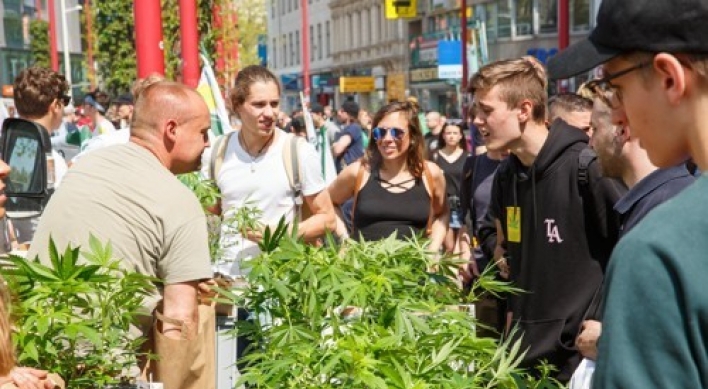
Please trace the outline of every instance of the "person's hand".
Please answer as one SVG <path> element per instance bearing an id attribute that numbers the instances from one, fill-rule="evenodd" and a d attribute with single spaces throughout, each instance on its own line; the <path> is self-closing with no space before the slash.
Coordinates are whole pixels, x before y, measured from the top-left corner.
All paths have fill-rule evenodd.
<path id="1" fill-rule="evenodd" d="M 496 246 L 494 253 L 494 261 L 499 269 L 499 273 L 502 278 L 508 279 L 510 275 L 510 269 L 507 260 L 504 255 L 505 255 L 505 251 L 501 246 Z"/>
<path id="2" fill-rule="evenodd" d="M 247 229 L 249 230 L 246 230 L 244 235 L 246 239 L 247 239 L 253 242 L 258 243 L 262 241 L 263 235 L 263 231 L 261 230 Z"/>
<path id="3" fill-rule="evenodd" d="M 464 285 L 469 283 L 474 279 L 476 275 L 473 273 L 473 269 L 472 268 L 471 263 L 464 263 L 459 265 L 458 277 L 462 283 Z"/>
<path id="4" fill-rule="evenodd" d="M 54 389 L 56 384 L 47 378 L 47 372 L 42 370 L 25 367 L 16 367 L 10 372 L 9 377 L 0 378 L 0 384 L 3 384 L 11 382 L 20 389 Z"/>
<path id="5" fill-rule="evenodd" d="M 218 286 L 217 282 L 213 279 L 210 279 L 202 281 L 198 284 L 198 293 L 200 297 L 205 298 L 212 298 L 216 296 L 217 292 L 212 289 L 217 286 Z"/>
<path id="6" fill-rule="evenodd" d="M 602 326 L 601 322 L 593 320 L 585 320 L 581 327 L 581 332 L 576 340 L 576 346 L 583 357 L 593 360 L 596 360 L 597 356 L 597 343 L 602 331 Z"/>

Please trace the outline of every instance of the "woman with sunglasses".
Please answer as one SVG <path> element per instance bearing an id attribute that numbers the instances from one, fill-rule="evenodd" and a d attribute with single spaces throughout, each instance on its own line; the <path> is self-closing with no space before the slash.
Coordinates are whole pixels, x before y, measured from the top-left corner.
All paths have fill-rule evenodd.
<path id="1" fill-rule="evenodd" d="M 345 168 L 328 189 L 335 206 L 343 204 L 347 199 L 354 197 L 352 228 L 355 239 L 360 237 L 369 241 L 383 239 L 395 234 L 398 239 L 405 239 L 421 233 L 430 239 L 429 250 L 438 252 L 446 235 L 448 214 L 445 198 L 445 178 L 440 168 L 430 161 L 426 161 L 424 139 L 419 122 L 417 105 L 409 102 L 393 102 L 380 109 L 373 119 L 372 137 L 363 158 Z M 339 233 L 343 228 L 343 223 L 339 222 Z"/>
<path id="2" fill-rule="evenodd" d="M 440 133 L 438 137 L 438 149 L 431 155 L 431 159 L 440 167 L 444 174 L 446 182 L 446 192 L 448 204 L 450 211 L 450 219 L 449 228 L 444 243 L 445 252 L 451 253 L 455 251 L 458 233 L 463 224 L 460 199 L 460 184 L 463 168 L 466 158 L 469 154 L 467 150 L 467 141 L 465 136 L 460 127 L 456 125 L 445 125 Z"/>

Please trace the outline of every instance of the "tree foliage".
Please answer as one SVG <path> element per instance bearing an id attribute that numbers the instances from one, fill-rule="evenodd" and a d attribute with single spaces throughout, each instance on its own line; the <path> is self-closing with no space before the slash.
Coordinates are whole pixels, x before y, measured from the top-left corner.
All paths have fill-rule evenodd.
<path id="1" fill-rule="evenodd" d="M 49 39 L 49 25 L 47 21 L 41 20 L 32 20 L 30 24 L 30 34 L 31 38 L 30 45 L 30 49 L 32 57 L 32 61 L 35 66 L 50 68 L 51 66 Z"/>
<path id="2" fill-rule="evenodd" d="M 100 77 L 103 88 L 114 94 L 129 90 L 131 83 L 137 78 L 137 68 L 136 49 L 134 32 L 135 28 L 134 21 L 133 0 L 93 0 L 92 10 L 95 22 L 93 26 L 96 45 L 96 59 L 98 63 Z M 180 41 L 179 0 L 162 0 L 163 45 L 165 58 L 165 76 L 169 79 L 175 79 L 179 75 L 181 62 L 180 57 Z M 214 49 L 214 34 L 211 28 L 212 7 L 215 0 L 197 0 L 200 43 L 204 45 L 209 55 L 213 57 Z"/>
<path id="3" fill-rule="evenodd" d="M 129 90 L 132 83 L 136 78 L 137 74 L 136 48 L 134 38 L 133 0 L 93 0 L 92 12 L 94 12 L 94 35 L 96 42 L 96 49 L 95 58 L 98 64 L 100 84 L 110 93 L 115 94 Z"/>
<path id="4" fill-rule="evenodd" d="M 258 56 L 258 42 L 259 36 L 266 34 L 266 2 L 259 0 L 237 0 L 238 20 L 239 64 L 243 67 L 260 63 Z"/>

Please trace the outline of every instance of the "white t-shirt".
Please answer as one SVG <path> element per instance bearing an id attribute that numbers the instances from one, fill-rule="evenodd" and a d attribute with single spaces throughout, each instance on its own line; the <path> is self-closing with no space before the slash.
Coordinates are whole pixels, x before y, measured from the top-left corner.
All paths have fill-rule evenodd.
<path id="1" fill-rule="evenodd" d="M 90 138 L 82 148 L 82 151 L 72 159 L 72 163 L 76 163 L 80 159 L 90 152 L 110 146 L 120 144 L 128 143 L 130 139 L 130 132 L 129 128 L 106 133 L 98 136 Z"/>
<path id="2" fill-rule="evenodd" d="M 104 117 L 102 117 L 98 122 L 98 123 L 94 129 L 92 136 L 95 137 L 104 134 L 114 132 L 116 131 L 115 127 L 109 120 Z"/>
<path id="3" fill-rule="evenodd" d="M 244 151 L 236 134 L 231 137 L 226 149 L 223 163 L 215 179 L 221 193 L 222 215 L 224 220 L 228 220 L 235 210 L 247 204 L 262 211 L 260 222 L 265 225 L 277 225 L 281 217 L 285 216 L 288 223 L 293 222 L 295 211 L 295 202 L 285 169 L 283 158 L 283 149 L 292 135 L 288 134 L 281 130 L 278 130 L 276 138 L 265 154 L 254 159 Z M 255 242 L 243 239 L 235 230 L 237 226 L 222 225 L 221 236 L 222 259 L 218 269 L 223 273 L 234 275 L 244 275 L 239 266 L 240 260 L 247 260 L 259 254 L 260 250 Z M 301 141 L 298 152 L 302 175 L 301 181 L 303 195 L 308 196 L 316 194 L 327 188 L 322 177 L 320 164 L 317 153 L 311 145 Z"/>

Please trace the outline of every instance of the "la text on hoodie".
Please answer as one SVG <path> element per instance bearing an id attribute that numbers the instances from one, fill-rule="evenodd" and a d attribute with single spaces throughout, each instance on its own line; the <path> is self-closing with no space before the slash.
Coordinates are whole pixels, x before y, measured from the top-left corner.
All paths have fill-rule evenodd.
<path id="1" fill-rule="evenodd" d="M 507 260 L 510 267 L 511 281 L 524 292 L 511 297 L 509 301 L 513 324 L 518 325 L 522 339 L 523 349 L 529 348 L 523 363 L 524 367 L 532 367 L 545 360 L 561 369 L 556 377 L 563 381 L 568 380 L 581 358 L 573 345 L 582 321 L 591 309 L 602 280 L 604 268 L 618 236 L 619 224 L 613 206 L 626 190 L 619 181 L 601 177 L 596 160 L 587 167 L 588 180 L 586 186 L 580 183 L 578 177 L 579 153 L 587 147 L 589 139 L 585 133 L 557 119 L 551 127 L 548 137 L 532 165 L 526 168 L 513 153 L 500 167 L 493 186 L 490 215 L 500 221 L 504 236 Z"/>

